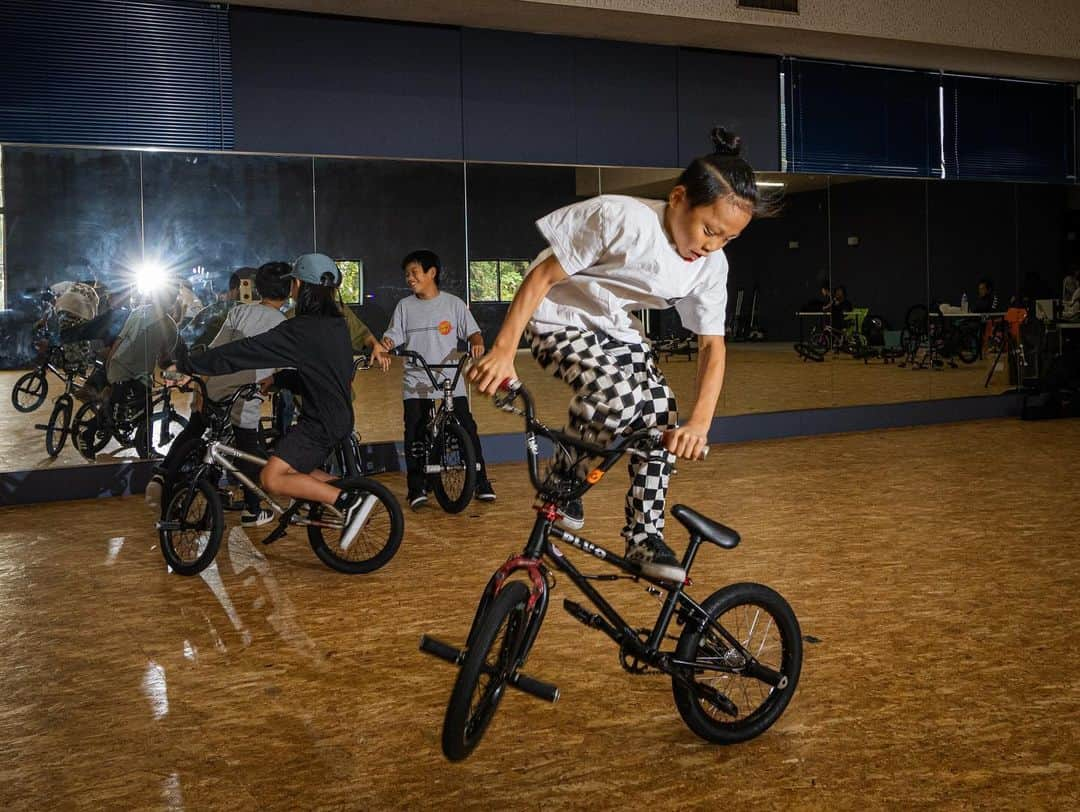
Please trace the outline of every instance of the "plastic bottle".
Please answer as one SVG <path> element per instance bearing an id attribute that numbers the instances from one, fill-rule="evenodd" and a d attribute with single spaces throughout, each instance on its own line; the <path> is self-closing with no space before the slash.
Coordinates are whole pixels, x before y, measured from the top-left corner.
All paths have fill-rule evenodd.
<path id="1" fill-rule="evenodd" d="M 968 304 L 968 298 L 966 292 L 964 292 L 961 299 L 961 311 L 967 314 L 969 305 Z"/>

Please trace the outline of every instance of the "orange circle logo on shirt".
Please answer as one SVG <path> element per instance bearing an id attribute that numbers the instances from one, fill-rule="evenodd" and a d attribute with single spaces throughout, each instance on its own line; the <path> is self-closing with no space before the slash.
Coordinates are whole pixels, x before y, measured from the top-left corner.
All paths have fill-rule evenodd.
<path id="1" fill-rule="evenodd" d="M 438 329 L 441 335 L 449 335 L 451 331 L 452 327 L 451 322 L 443 320 L 445 321 L 439 322 Z"/>

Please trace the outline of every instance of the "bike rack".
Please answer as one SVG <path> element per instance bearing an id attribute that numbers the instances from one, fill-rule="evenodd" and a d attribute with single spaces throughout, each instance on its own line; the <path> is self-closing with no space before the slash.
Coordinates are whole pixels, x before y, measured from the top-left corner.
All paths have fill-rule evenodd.
<path id="1" fill-rule="evenodd" d="M 560 696 L 560 692 L 557 686 L 539 680 L 520 672 L 514 672 L 506 682 L 522 692 L 552 703 L 557 702 Z M 428 635 L 422 635 L 419 647 L 421 651 L 460 667 L 467 652 Z"/>

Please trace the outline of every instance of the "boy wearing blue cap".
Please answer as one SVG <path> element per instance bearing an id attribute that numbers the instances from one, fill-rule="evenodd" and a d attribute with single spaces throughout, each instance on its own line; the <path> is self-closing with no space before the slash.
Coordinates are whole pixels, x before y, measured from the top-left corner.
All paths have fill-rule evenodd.
<path id="1" fill-rule="evenodd" d="M 320 469 L 332 449 L 350 435 L 354 426 L 351 398 L 352 348 L 348 327 L 336 300 L 340 274 L 333 260 L 323 254 L 305 254 L 296 259 L 291 272 L 291 296 L 296 303 L 296 316 L 259 335 L 241 339 L 177 361 L 176 369 L 186 374 L 219 375 L 250 369 L 295 368 L 299 386 L 304 396 L 300 419 L 277 444 L 259 479 L 265 490 L 297 499 L 332 504 L 344 517 L 341 545 L 348 546 L 360 531 L 362 494 L 344 491 L 330 484 L 333 477 Z"/>

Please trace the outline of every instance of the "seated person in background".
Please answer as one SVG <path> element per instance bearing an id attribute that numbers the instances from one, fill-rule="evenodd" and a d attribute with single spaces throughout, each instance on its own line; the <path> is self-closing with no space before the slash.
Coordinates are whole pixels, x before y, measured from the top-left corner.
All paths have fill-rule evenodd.
<path id="1" fill-rule="evenodd" d="M 290 293 L 292 268 L 287 262 L 270 262 L 260 267 L 255 276 L 255 286 L 261 298 L 259 302 L 237 305 L 229 310 L 219 331 L 209 344 L 210 348 L 264 333 L 286 320 L 280 309 Z M 165 472 L 171 464 L 184 455 L 189 442 L 201 436 L 208 423 L 202 407 L 192 409 L 189 425 L 175 439 L 168 454 L 151 479 L 145 493 L 146 503 L 154 508 L 159 508 Z M 261 441 L 259 426 L 262 405 L 260 400 L 246 400 L 236 403 L 231 414 L 236 448 L 266 458 L 267 452 Z M 207 378 L 207 393 L 211 400 L 218 401 L 228 397 L 243 385 L 268 379 L 276 371 L 271 368 L 259 370 L 248 370 Z M 241 526 L 261 526 L 273 520 L 270 510 L 260 509 L 260 497 L 244 485 L 245 512 L 241 515 Z M 259 481 L 259 466 L 238 459 L 237 465 L 248 478 L 255 482 Z"/>
<path id="2" fill-rule="evenodd" d="M 973 313 L 984 313 L 995 312 L 998 304 L 991 279 L 985 278 L 979 281 L 977 287 L 977 296 L 970 309 Z"/>
<path id="3" fill-rule="evenodd" d="M 430 251 L 422 250 L 410 253 L 401 261 L 407 283 L 414 294 L 398 301 L 382 342 L 387 351 L 397 346 L 417 352 L 429 364 L 455 363 L 459 341 L 467 340 L 472 358 L 480 358 L 484 352 L 483 339 L 478 325 L 464 302 L 458 297 L 440 291 L 438 285 L 441 264 L 438 256 Z M 430 379 L 422 368 L 407 361 L 403 379 L 404 443 L 407 467 L 408 502 L 415 511 L 427 502 L 424 460 L 413 453 L 435 399 L 442 393 L 433 390 Z M 495 501 L 496 495 L 488 479 L 475 422 L 471 414 L 462 375 L 454 392 L 454 412 L 473 444 L 479 468 L 475 491 L 476 499 L 483 501 Z"/>
<path id="4" fill-rule="evenodd" d="M 830 306 L 831 320 L 832 326 L 837 330 L 843 330 L 846 326 L 845 315 L 853 310 L 853 304 L 848 300 L 846 286 L 840 285 L 835 288 Z"/>

